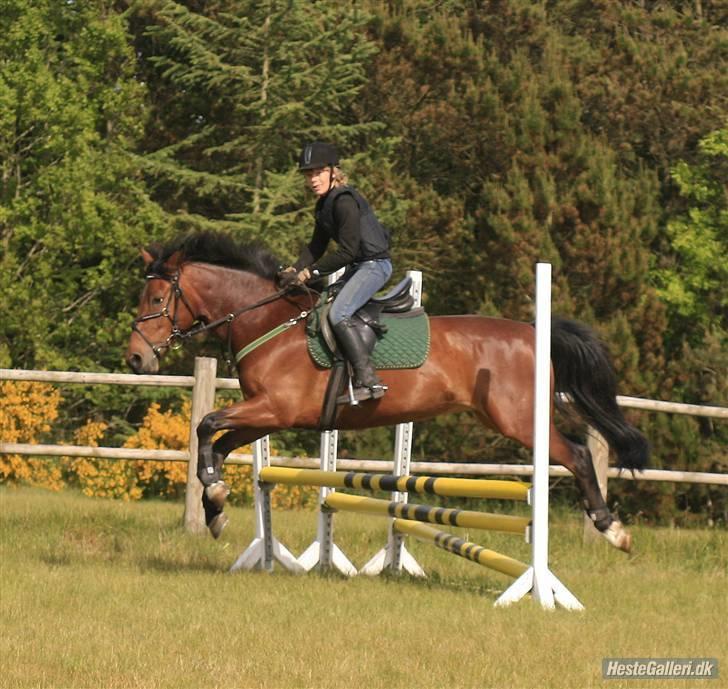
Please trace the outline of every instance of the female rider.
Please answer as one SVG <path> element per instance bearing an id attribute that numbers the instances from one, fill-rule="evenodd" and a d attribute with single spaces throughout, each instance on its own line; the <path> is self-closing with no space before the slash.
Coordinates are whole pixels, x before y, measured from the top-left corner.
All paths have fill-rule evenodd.
<path id="1" fill-rule="evenodd" d="M 339 166 L 338 152 L 333 145 L 321 142 L 314 142 L 305 145 L 300 155 L 298 169 L 305 175 L 306 184 L 318 198 L 315 208 L 315 225 L 311 240 L 302 250 L 297 261 L 279 274 L 279 284 L 304 283 L 311 278 L 333 273 L 344 267 L 343 286 L 335 298 L 328 316 L 340 347 L 354 369 L 354 395 L 357 400 L 382 397 L 388 389 L 377 376 L 360 335 L 352 320 L 353 315 L 379 290 L 385 285 L 393 272 L 389 252 L 389 233 L 380 223 L 366 200 L 353 188 L 347 184 L 347 178 Z M 338 245 L 331 251 L 324 254 L 331 239 Z"/>

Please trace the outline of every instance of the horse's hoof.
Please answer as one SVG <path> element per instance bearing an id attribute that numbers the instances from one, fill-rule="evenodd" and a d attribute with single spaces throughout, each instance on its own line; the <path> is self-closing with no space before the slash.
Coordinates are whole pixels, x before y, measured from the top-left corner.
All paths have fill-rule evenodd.
<path id="1" fill-rule="evenodd" d="M 630 533 L 624 527 L 620 521 L 615 519 L 611 523 L 605 531 L 601 532 L 602 534 L 610 544 L 626 553 L 630 553 L 632 545 L 632 538 Z"/>
<path id="2" fill-rule="evenodd" d="M 211 521 L 208 526 L 209 529 L 212 535 L 215 539 L 219 538 L 222 532 L 227 525 L 229 521 L 228 516 L 223 512 L 219 512 Z"/>
<path id="3" fill-rule="evenodd" d="M 215 507 L 221 510 L 224 506 L 226 499 L 230 493 L 229 487 L 222 481 L 218 481 L 205 488 L 206 496 Z"/>

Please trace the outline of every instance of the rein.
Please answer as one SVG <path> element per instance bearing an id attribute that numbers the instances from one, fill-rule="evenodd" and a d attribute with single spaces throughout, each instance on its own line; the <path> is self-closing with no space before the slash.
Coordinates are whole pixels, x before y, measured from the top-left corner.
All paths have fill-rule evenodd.
<path id="1" fill-rule="evenodd" d="M 294 287 L 288 286 L 258 301 L 240 308 L 222 317 L 210 322 L 205 322 L 197 317 L 179 285 L 180 270 L 173 275 L 147 274 L 146 279 L 160 279 L 170 282 L 171 291 L 167 302 L 160 311 L 135 318 L 132 325 L 132 330 L 137 333 L 152 350 L 157 360 L 166 348 L 176 350 L 183 346 L 185 341 L 206 332 L 227 324 L 227 350 L 225 358 L 227 364 L 232 370 L 232 322 L 243 314 L 278 300 L 291 291 Z M 167 318 L 171 324 L 171 332 L 162 343 L 152 343 L 139 328 L 139 324 L 159 318 Z M 246 347 L 246 353 L 297 323 L 308 315 L 310 309 L 283 323 L 265 335 Z M 183 304 L 193 318 L 193 325 L 187 330 L 180 329 L 178 325 L 178 301 Z M 304 286 L 311 299 L 311 309 L 314 303 L 311 290 Z M 174 311 L 170 314 L 170 305 L 174 297 Z M 274 335 L 269 335 L 275 331 Z"/>

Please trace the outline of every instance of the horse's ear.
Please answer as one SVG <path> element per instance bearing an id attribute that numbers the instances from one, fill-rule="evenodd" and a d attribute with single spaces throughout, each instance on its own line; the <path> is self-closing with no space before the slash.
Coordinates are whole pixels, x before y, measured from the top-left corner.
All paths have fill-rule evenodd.
<path id="1" fill-rule="evenodd" d="M 145 248 L 140 249 L 140 254 L 143 261 L 146 269 L 150 268 L 149 267 L 156 258 Z"/>
<path id="2" fill-rule="evenodd" d="M 182 261 L 183 256 L 181 251 L 175 251 L 165 262 L 165 267 L 172 270 L 176 270 L 180 268 Z"/>

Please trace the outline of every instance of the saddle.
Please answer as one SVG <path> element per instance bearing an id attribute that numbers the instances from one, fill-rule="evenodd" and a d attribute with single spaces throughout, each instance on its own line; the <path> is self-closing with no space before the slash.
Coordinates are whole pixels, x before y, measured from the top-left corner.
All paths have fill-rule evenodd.
<path id="1" fill-rule="evenodd" d="M 423 308 L 412 308 L 415 299 L 410 295 L 411 278 L 405 278 L 383 296 L 373 298 L 351 318 L 357 328 L 377 369 L 417 368 L 423 364 L 429 350 L 429 322 Z M 346 360 L 339 350 L 337 342 L 328 319 L 328 314 L 332 303 L 344 282 L 331 284 L 322 294 L 319 304 L 310 314 L 307 321 L 308 350 L 315 363 L 322 368 L 332 368 L 323 404 L 320 426 L 321 430 L 333 430 L 338 405 L 350 404 L 350 397 L 343 393 L 350 383 L 351 373 Z"/>
<path id="2" fill-rule="evenodd" d="M 414 299 L 410 293 L 412 278 L 406 277 L 393 288 L 383 296 L 370 299 L 368 303 L 356 312 L 352 318 L 371 355 L 378 337 L 387 332 L 387 326 L 380 322 L 381 313 L 404 313 L 410 311 L 414 303 Z M 328 315 L 333 301 L 344 284 L 342 280 L 329 286 L 322 294 L 319 303 L 319 307 L 313 310 L 307 322 L 307 332 L 310 338 L 315 336 L 319 330 L 326 345 L 335 358 L 343 358 L 339 351 L 339 347 L 328 319 Z"/>

